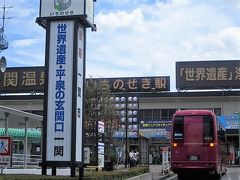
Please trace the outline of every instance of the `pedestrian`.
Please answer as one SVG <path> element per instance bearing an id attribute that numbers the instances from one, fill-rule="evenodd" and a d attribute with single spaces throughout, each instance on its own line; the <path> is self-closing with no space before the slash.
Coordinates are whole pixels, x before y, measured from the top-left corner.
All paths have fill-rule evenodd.
<path id="1" fill-rule="evenodd" d="M 129 154 L 130 164 L 130 168 L 134 166 L 134 153 L 133 149 L 132 149 Z"/>
<path id="2" fill-rule="evenodd" d="M 139 164 L 139 153 L 140 152 L 136 151 L 136 158 L 137 160 L 136 163 L 137 168 Z"/>
<path id="3" fill-rule="evenodd" d="M 232 166 L 233 158 L 234 160 L 233 154 L 231 151 L 228 156 L 229 165 Z"/>
<path id="4" fill-rule="evenodd" d="M 138 155 L 139 153 L 135 150 L 134 149 L 133 160 L 133 166 L 136 167 L 137 167 L 138 161 Z"/>

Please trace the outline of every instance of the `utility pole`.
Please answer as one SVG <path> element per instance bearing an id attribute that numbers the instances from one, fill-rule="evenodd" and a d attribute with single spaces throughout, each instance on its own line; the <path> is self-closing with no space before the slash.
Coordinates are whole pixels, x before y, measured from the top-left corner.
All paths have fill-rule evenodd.
<path id="1" fill-rule="evenodd" d="M 13 6 L 6 7 L 5 4 L 5 0 L 4 3 L 3 7 L 0 7 L 0 8 L 4 10 L 1 12 L 0 13 L 2 17 L 0 19 L 2 19 L 2 23 L 0 27 L 0 52 L 8 48 L 8 42 L 5 38 L 4 34 L 5 26 L 5 22 L 6 24 L 5 20 L 11 19 L 11 17 L 6 17 L 7 14 L 6 9 L 13 8 Z"/>

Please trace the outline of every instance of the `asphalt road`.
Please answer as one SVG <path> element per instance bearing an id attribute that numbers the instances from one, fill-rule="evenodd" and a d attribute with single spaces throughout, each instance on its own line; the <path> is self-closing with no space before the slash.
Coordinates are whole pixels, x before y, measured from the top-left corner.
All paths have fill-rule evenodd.
<path id="1" fill-rule="evenodd" d="M 240 167 L 228 167 L 228 170 L 226 174 L 222 176 L 221 180 L 240 180 Z M 186 177 L 186 180 L 194 179 L 196 180 L 200 179 L 199 180 L 203 179 L 204 180 L 214 180 L 214 178 L 212 176 L 208 175 L 194 175 Z M 174 174 L 174 175 L 170 177 L 165 179 L 166 180 L 178 180 L 177 175 Z"/>

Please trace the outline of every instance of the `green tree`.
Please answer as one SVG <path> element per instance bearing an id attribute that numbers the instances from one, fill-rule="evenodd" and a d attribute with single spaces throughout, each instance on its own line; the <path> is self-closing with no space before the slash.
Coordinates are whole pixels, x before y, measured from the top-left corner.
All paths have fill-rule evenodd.
<path id="1" fill-rule="evenodd" d="M 99 121 L 103 121 L 105 126 L 104 138 L 105 148 L 105 160 L 110 162 L 112 154 L 114 156 L 116 155 L 112 153 L 111 146 L 113 143 L 113 138 L 112 138 L 114 133 L 118 128 L 119 117 L 117 113 L 117 109 L 115 107 L 114 99 L 112 95 L 111 96 L 110 88 L 109 84 L 105 81 L 98 82 L 92 79 L 89 79 L 86 84 L 85 115 L 85 129 L 86 141 L 90 141 L 91 137 L 92 139 L 92 143 L 95 144 L 94 149 L 94 154 L 93 161 L 98 162 L 96 161 L 97 149 L 97 143 L 96 139 L 97 135 L 95 132 L 97 131 L 97 124 L 95 124 Z M 95 142 L 94 140 L 95 137 Z"/>

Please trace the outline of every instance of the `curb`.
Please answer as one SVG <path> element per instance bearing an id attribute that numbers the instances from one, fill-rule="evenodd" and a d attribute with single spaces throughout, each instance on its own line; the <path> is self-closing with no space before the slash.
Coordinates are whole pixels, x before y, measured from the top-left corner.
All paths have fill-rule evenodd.
<path id="1" fill-rule="evenodd" d="M 172 172 L 170 172 L 165 175 L 161 176 L 157 176 L 153 177 L 153 179 L 162 180 L 169 177 L 173 176 L 175 174 Z"/>
<path id="2" fill-rule="evenodd" d="M 130 178 L 126 180 L 152 180 L 153 178 L 153 173 L 151 172 L 147 173 L 146 173 Z"/>

